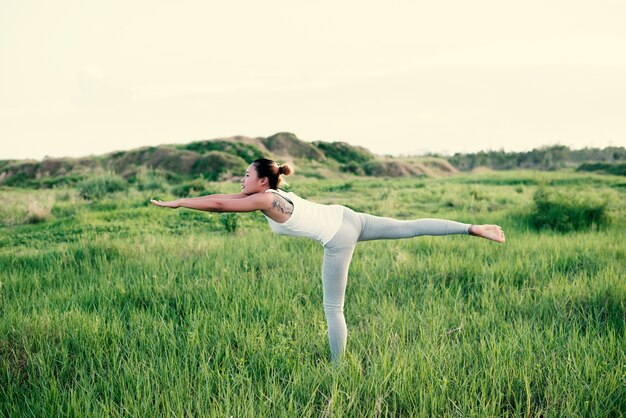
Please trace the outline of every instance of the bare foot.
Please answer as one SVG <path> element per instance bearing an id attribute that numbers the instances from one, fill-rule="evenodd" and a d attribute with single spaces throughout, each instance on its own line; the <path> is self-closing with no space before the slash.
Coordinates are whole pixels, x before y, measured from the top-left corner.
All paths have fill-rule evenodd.
<path id="1" fill-rule="evenodd" d="M 481 237 L 501 243 L 505 243 L 505 236 L 503 231 L 501 227 L 497 225 L 471 225 L 469 229 L 470 235 Z"/>

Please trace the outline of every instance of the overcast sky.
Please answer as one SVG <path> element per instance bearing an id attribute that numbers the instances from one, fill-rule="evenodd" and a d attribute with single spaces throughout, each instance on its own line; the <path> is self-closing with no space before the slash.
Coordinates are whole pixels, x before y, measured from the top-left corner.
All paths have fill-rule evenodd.
<path id="1" fill-rule="evenodd" d="M 626 0 L 431 1 L 273 0 L 256 1 L 60 0 L 0 0 L 0 159 L 80 156 L 168 143 L 180 143 L 238 135 L 265 137 L 281 131 L 293 132 L 302 140 L 342 141 L 364 146 L 379 154 L 468 152 L 488 149 L 527 150 L 543 145 L 562 144 L 575 148 L 626 144 Z"/>

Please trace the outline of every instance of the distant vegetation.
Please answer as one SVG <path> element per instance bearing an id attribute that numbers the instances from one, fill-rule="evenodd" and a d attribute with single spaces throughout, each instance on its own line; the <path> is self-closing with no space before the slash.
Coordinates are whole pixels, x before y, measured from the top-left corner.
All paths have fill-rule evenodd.
<path id="1" fill-rule="evenodd" d="M 237 180 L 251 161 L 264 157 L 295 165 L 297 176 L 316 178 L 342 178 L 353 176 L 392 177 L 437 177 L 480 168 L 503 170 L 523 168 L 543 170 L 554 170 L 566 167 L 609 174 L 626 175 L 626 149 L 622 147 L 608 147 L 604 149 L 587 148 L 580 150 L 571 150 L 565 146 L 545 147 L 526 152 L 483 151 L 446 157 L 435 154 L 418 157 L 395 157 L 375 155 L 365 148 L 341 142 L 314 141 L 308 142 L 298 139 L 293 133 L 280 132 L 266 138 L 238 136 L 180 144 L 168 144 L 115 152 L 103 155 L 78 158 L 45 158 L 41 161 L 27 160 L 0 160 L 0 185 L 12 187 L 39 188 L 55 188 L 60 186 L 81 184 L 80 189 L 94 188 L 92 177 L 107 173 L 131 184 L 139 182 L 138 187 L 155 187 L 162 180 L 182 186 L 194 180 L 217 181 Z"/>
<path id="2" fill-rule="evenodd" d="M 603 149 L 593 148 L 585 148 L 578 150 L 571 150 L 568 146 L 557 145 L 538 148 L 525 152 L 485 151 L 464 154 L 456 153 L 451 157 L 447 157 L 448 161 L 459 170 L 471 170 L 478 167 L 486 167 L 497 170 L 502 170 L 522 168 L 545 170 L 554 170 L 567 167 L 575 167 L 583 163 L 596 162 L 604 163 L 602 170 L 606 171 L 606 167 L 621 163 L 626 163 L 626 149 L 622 147 L 607 147 Z M 431 155 L 438 156 L 436 153 Z"/>
<path id="3" fill-rule="evenodd" d="M 585 163 L 581 165 L 577 169 L 577 171 L 597 172 L 618 175 L 626 176 L 626 163 L 613 163 L 615 164 L 607 163 L 603 163 Z"/>

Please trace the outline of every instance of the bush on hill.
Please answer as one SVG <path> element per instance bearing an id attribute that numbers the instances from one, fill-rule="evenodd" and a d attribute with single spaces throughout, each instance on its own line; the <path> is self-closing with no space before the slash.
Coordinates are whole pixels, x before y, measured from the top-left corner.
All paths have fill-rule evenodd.
<path id="1" fill-rule="evenodd" d="M 18 161 L 16 160 L 0 160 L 0 171 L 2 171 L 7 167 Z"/>
<path id="2" fill-rule="evenodd" d="M 219 151 L 231 154 L 237 156 L 250 163 L 254 160 L 265 157 L 261 150 L 253 145 L 241 142 L 226 141 L 218 140 L 208 140 L 206 141 L 199 141 L 188 144 L 177 146 L 178 149 L 187 150 L 202 154 L 212 151 Z"/>
<path id="3" fill-rule="evenodd" d="M 21 172 L 12 173 L 7 175 L 3 173 L 4 174 L 2 181 L 2 185 L 12 187 L 27 187 L 31 185 L 32 178 L 27 172 L 19 171 Z"/>
<path id="4" fill-rule="evenodd" d="M 107 168 L 116 172 L 126 172 L 135 167 L 142 165 L 148 165 L 148 162 L 152 160 L 159 147 L 152 146 L 150 147 L 142 147 L 137 149 L 126 151 L 118 151 L 101 157 L 103 159 Z"/>
<path id="5" fill-rule="evenodd" d="M 4 170 L 0 176 L 0 183 L 6 186 L 19 187 L 26 187 L 31 185 L 31 180 L 35 179 L 40 166 L 39 162 L 28 161 L 24 162 L 17 162 L 5 165 Z"/>
<path id="6" fill-rule="evenodd" d="M 39 188 L 51 189 L 53 188 L 65 186 L 74 186 L 86 177 L 84 175 L 72 174 L 67 175 L 61 175 L 53 177 L 43 177 L 39 179 L 29 182 L 31 186 L 35 186 Z"/>
<path id="7" fill-rule="evenodd" d="M 193 171 L 193 167 L 199 159 L 199 154 L 190 151 L 180 150 L 173 149 L 175 148 L 160 147 L 155 151 L 150 160 L 146 161 L 146 165 L 151 168 L 157 168 L 181 174 L 191 174 Z"/>
<path id="8" fill-rule="evenodd" d="M 39 164 L 38 175 L 47 177 L 52 176 L 58 176 L 65 175 L 73 169 L 75 164 L 75 160 L 68 159 L 52 158 L 44 158 Z"/>
<path id="9" fill-rule="evenodd" d="M 191 174 L 196 175 L 200 175 L 204 178 L 211 181 L 215 181 L 219 180 L 229 173 L 237 175 L 243 175 L 246 169 L 249 164 L 240 157 L 220 151 L 211 151 L 199 157 L 195 162 L 191 168 Z"/>
<path id="10" fill-rule="evenodd" d="M 194 152 L 186 150 L 181 150 L 168 146 L 161 146 L 157 147 L 146 147 L 125 152 L 117 152 L 104 159 L 105 161 L 104 165 L 107 169 L 115 171 L 117 173 L 124 173 L 131 172 L 139 166 L 145 166 L 149 168 L 153 168 L 165 170 L 181 174 L 190 174 L 193 165 L 200 156 L 200 155 Z"/>
<path id="11" fill-rule="evenodd" d="M 349 162 L 340 166 L 340 171 L 355 174 L 353 175 L 361 176 L 365 175 L 365 172 L 363 168 L 359 163 L 353 162 Z"/>
<path id="12" fill-rule="evenodd" d="M 360 164 L 373 160 L 374 156 L 370 151 L 363 147 L 350 145 L 344 142 L 332 142 L 316 141 L 312 143 L 314 145 L 323 151 L 326 156 L 335 160 L 343 164 L 355 163 Z M 350 171 L 348 168 L 346 171 Z"/>

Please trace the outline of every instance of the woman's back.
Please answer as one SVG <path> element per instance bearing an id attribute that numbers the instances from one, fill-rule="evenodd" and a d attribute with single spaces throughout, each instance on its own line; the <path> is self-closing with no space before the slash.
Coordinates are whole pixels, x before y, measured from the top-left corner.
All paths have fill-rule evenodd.
<path id="1" fill-rule="evenodd" d="M 281 199 L 281 203 L 275 205 L 283 209 L 274 209 L 262 212 L 267 219 L 269 225 L 272 231 L 281 235 L 294 236 L 301 236 L 313 239 L 319 241 L 323 246 L 331 239 L 340 227 L 343 217 L 343 206 L 339 205 L 327 205 L 321 204 L 304 199 L 291 192 L 286 192 L 280 189 L 266 189 L 266 193 L 270 192 L 276 194 L 275 199 Z M 283 202 L 291 203 L 291 214 L 285 213 L 284 209 L 286 206 Z"/>

